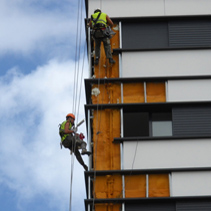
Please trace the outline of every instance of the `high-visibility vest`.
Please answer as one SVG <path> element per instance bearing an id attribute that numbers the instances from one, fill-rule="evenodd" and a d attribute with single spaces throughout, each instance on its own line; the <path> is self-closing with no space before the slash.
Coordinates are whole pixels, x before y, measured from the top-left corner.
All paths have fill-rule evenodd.
<path id="1" fill-rule="evenodd" d="M 97 12 L 93 14 L 92 17 L 92 25 L 94 28 L 96 24 L 100 24 L 104 25 L 105 28 L 107 26 L 107 22 L 106 18 L 107 14 L 105 13 L 101 13 L 97 21 L 96 22 L 95 24 L 94 21 L 95 20 L 96 20 L 98 16 L 98 14 L 101 12 Z"/>
<path id="2" fill-rule="evenodd" d="M 64 133 L 65 125 L 67 121 L 66 121 L 62 122 L 62 124 L 60 125 L 59 132 L 61 137 L 61 141 L 64 141 L 66 137 L 70 135 L 71 134 L 66 134 Z M 72 126 L 71 121 L 69 125 L 69 130 L 71 130 Z"/>

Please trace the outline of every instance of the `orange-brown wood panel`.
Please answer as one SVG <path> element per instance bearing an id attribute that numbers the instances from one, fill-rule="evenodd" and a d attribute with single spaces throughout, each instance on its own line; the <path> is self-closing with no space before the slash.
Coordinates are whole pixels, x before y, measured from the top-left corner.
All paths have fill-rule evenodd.
<path id="1" fill-rule="evenodd" d="M 166 100 L 165 86 L 165 82 L 155 83 L 148 82 L 150 83 L 146 83 L 146 88 L 147 98 L 147 102 L 165 102 Z"/>
<path id="2" fill-rule="evenodd" d="M 146 175 L 131 175 L 129 176 L 125 176 L 125 197 L 128 198 L 142 197 L 146 197 Z"/>
<path id="3" fill-rule="evenodd" d="M 95 211 L 120 211 L 121 209 L 121 204 L 114 204 L 111 203 L 107 204 L 96 204 L 95 207 Z"/>
<path id="4" fill-rule="evenodd" d="M 122 182 L 121 175 L 107 175 L 105 176 L 97 176 L 94 182 L 94 186 L 93 190 L 95 191 L 94 193 L 94 197 L 98 199 L 101 198 L 119 198 L 122 192 L 122 185 L 121 180 Z"/>
<path id="5" fill-rule="evenodd" d="M 100 91 L 99 95 L 95 96 L 93 93 L 92 98 L 92 104 L 112 104 L 121 103 L 121 89 L 120 84 L 112 84 L 111 83 L 107 84 L 93 85 L 92 90 L 97 89 Z"/>
<path id="6" fill-rule="evenodd" d="M 123 86 L 123 102 L 126 103 L 140 103 L 145 102 L 144 95 L 144 84 L 142 83 L 125 83 Z"/>
<path id="7" fill-rule="evenodd" d="M 120 137 L 120 111 L 118 110 L 112 109 L 105 109 L 107 110 L 102 110 L 94 111 L 93 130 L 93 140 L 94 144 L 93 153 L 93 163 L 95 170 L 111 170 L 120 169 L 120 148 L 119 144 L 114 144 L 113 141 L 114 137 Z"/>
<path id="8" fill-rule="evenodd" d="M 169 178 L 168 174 L 161 174 L 157 175 L 149 175 L 149 197 L 168 197 L 170 196 L 169 187 Z"/>

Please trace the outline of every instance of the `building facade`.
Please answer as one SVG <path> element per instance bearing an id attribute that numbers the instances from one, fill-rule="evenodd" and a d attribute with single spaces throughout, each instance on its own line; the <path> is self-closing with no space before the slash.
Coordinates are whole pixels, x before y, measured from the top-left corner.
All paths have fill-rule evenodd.
<path id="1" fill-rule="evenodd" d="M 191 0 L 85 0 L 87 17 L 88 20 L 95 9 L 100 8 L 111 17 L 114 23 L 113 30 L 116 34 L 111 40 L 113 56 L 116 63 L 112 65 L 107 62 L 102 45 L 99 65 L 94 65 L 94 42 L 90 34 L 90 30 L 87 30 L 87 40 L 90 69 L 90 79 L 85 79 L 86 95 L 86 103 L 85 107 L 89 146 L 93 153 L 89 162 L 89 171 L 85 172 L 87 196 L 85 200 L 86 211 L 184 211 L 206 211 L 211 210 L 211 76 L 211 17 L 210 13 L 211 1 Z"/>

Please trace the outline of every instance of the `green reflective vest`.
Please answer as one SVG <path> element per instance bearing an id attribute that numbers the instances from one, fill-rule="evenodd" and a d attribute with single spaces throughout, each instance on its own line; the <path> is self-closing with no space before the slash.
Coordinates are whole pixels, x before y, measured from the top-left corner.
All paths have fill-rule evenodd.
<path id="1" fill-rule="evenodd" d="M 66 134 L 64 133 L 65 125 L 67 121 L 63 121 L 65 122 L 61 122 L 63 123 L 61 124 L 59 129 L 59 133 L 61 137 L 61 141 L 64 141 L 66 137 L 70 135 L 71 134 Z M 70 121 L 69 130 L 71 130 L 72 126 L 71 122 Z"/>
<path id="2" fill-rule="evenodd" d="M 92 27 L 94 28 L 96 24 L 103 24 L 105 28 L 107 26 L 107 22 L 106 18 L 107 14 L 105 13 L 101 13 L 97 21 L 96 22 L 95 24 L 93 20 L 96 20 L 98 16 L 98 14 L 101 12 L 97 12 L 93 14 L 92 17 Z"/>

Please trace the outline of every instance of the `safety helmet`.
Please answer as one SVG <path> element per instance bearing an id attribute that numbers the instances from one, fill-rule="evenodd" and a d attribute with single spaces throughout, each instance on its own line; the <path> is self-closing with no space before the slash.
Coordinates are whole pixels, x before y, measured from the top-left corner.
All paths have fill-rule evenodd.
<path id="1" fill-rule="evenodd" d="M 101 9 L 98 8 L 94 10 L 94 13 L 99 12 L 101 12 Z"/>
<path id="2" fill-rule="evenodd" d="M 73 118 L 75 121 L 75 115 L 71 113 L 70 113 L 66 115 L 66 118 L 69 117 Z"/>

